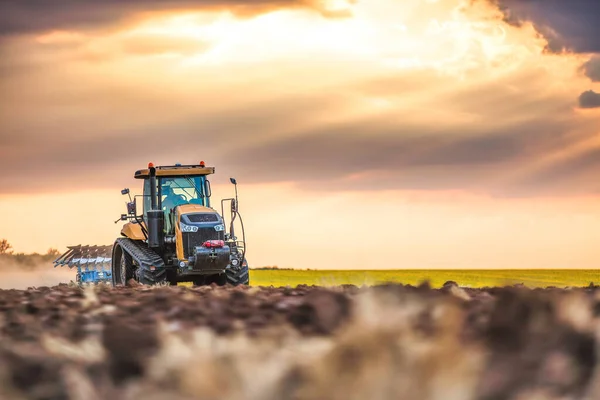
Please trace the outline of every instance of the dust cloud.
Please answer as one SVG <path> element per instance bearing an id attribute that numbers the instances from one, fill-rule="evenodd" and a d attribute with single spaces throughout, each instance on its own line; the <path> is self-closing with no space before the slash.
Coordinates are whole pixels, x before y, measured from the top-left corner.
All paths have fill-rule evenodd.
<path id="1" fill-rule="evenodd" d="M 54 286 L 63 283 L 68 283 L 75 280 L 76 271 L 65 267 L 60 267 L 54 268 L 51 263 L 45 263 L 37 264 L 32 267 L 25 268 L 5 260 L 0 260 L 0 289 L 14 289 L 23 290 L 29 287 Z"/>

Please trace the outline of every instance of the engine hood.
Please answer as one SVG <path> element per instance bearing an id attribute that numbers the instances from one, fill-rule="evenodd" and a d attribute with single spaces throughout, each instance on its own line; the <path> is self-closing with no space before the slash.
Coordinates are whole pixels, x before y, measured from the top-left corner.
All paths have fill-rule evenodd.
<path id="1" fill-rule="evenodd" d="M 179 205 L 177 208 L 178 213 L 181 215 L 187 214 L 202 213 L 217 213 L 214 209 L 200 205 L 192 204 L 185 204 L 183 205 Z"/>

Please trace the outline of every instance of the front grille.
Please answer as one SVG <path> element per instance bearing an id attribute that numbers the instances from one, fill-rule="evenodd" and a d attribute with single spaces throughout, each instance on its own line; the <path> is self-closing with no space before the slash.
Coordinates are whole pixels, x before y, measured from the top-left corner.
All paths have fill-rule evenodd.
<path id="1" fill-rule="evenodd" d="M 215 231 L 214 227 L 210 227 L 199 227 L 198 232 L 188 232 L 182 233 L 183 245 L 185 255 L 186 259 L 195 254 L 195 246 L 201 246 L 206 240 L 224 240 L 224 231 Z"/>
<path id="2" fill-rule="evenodd" d="M 187 214 L 187 218 L 188 218 L 190 222 L 194 223 L 213 222 L 218 222 L 218 218 L 216 214 L 212 213 L 199 213 L 197 214 Z"/>

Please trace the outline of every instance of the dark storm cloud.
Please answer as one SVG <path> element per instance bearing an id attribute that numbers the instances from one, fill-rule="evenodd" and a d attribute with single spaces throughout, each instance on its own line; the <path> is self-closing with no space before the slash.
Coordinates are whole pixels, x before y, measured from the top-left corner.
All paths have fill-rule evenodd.
<path id="1" fill-rule="evenodd" d="M 600 55 L 594 56 L 587 62 L 582 66 L 584 72 L 592 81 L 596 82 L 600 82 Z"/>
<path id="2" fill-rule="evenodd" d="M 514 24 L 518 24 L 524 21 L 531 21 L 549 42 L 549 50 L 558 51 L 565 48 L 578 52 L 600 52 L 600 1 L 596 0 L 491 0 L 500 6 L 505 12 L 507 21 Z"/>
<path id="3" fill-rule="evenodd" d="M 591 90 L 584 92 L 580 95 L 579 100 L 579 104 L 581 108 L 600 108 L 600 93 L 597 93 Z"/>
<path id="4" fill-rule="evenodd" d="M 346 15 L 343 11 L 338 12 L 326 10 L 321 0 L 126 0 L 104 0 L 100 1 L 90 0 L 1 0 L 0 5 L 0 34 L 19 34 L 58 29 L 70 29 L 92 27 L 102 27 L 106 25 L 117 24 L 138 13 L 145 12 L 189 10 L 228 9 L 240 15 L 250 15 L 268 10 L 283 8 L 305 7 L 316 10 L 329 17 L 338 17 Z"/>

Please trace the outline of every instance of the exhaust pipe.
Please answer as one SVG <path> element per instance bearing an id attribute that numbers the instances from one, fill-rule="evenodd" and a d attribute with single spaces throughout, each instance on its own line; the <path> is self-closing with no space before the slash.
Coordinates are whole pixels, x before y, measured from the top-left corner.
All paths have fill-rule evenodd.
<path id="1" fill-rule="evenodd" d="M 156 175 L 156 169 L 151 163 L 149 166 L 150 192 L 151 202 L 151 210 L 147 211 L 148 227 L 148 247 L 153 248 L 159 248 L 163 247 L 164 241 L 164 212 L 158 208 L 157 184 Z"/>
<path id="2" fill-rule="evenodd" d="M 156 210 L 158 209 L 157 192 L 156 169 L 153 165 L 154 164 L 149 164 L 149 170 L 150 188 L 151 206 L 151 210 Z"/>

